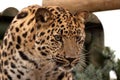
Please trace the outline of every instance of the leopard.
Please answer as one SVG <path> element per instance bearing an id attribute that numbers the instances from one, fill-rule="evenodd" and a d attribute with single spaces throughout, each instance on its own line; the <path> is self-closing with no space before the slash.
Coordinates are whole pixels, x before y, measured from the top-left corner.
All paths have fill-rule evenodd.
<path id="1" fill-rule="evenodd" d="M 0 46 L 0 80 L 74 80 L 73 69 L 78 65 L 76 64 L 80 64 L 81 69 L 85 67 L 85 56 L 84 52 L 85 32 L 84 30 L 85 26 L 84 24 L 85 20 L 86 12 L 84 11 L 80 11 L 75 14 L 70 13 L 69 10 L 66 9 L 60 6 L 42 6 L 35 4 L 36 5 L 31 5 L 24 8 L 16 15 L 10 24 L 10 25 L 5 33 L 4 37 Z"/>

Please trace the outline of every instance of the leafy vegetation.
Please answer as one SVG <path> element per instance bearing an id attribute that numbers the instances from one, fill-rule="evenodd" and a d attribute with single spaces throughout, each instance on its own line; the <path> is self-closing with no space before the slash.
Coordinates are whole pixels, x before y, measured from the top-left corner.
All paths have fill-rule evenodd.
<path id="1" fill-rule="evenodd" d="M 93 64 L 89 64 L 89 66 L 84 70 L 85 71 L 81 73 L 79 70 L 79 68 L 77 68 L 73 71 L 75 71 L 75 76 L 76 74 L 75 79 L 76 80 L 110 80 L 109 72 L 112 70 L 114 70 L 116 72 L 117 76 L 117 80 L 120 80 L 120 61 L 119 59 L 116 63 L 114 60 L 115 57 L 114 52 L 114 51 L 109 48 L 110 47 L 105 47 L 104 52 L 103 50 L 103 55 L 107 58 L 104 62 L 104 64 L 103 64 L 101 68 L 101 66 L 96 68 Z"/>

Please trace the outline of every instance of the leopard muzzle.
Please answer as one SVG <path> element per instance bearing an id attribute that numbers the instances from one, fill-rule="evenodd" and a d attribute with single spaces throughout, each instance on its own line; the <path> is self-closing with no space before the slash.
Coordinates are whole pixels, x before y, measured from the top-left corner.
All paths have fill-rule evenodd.
<path id="1" fill-rule="evenodd" d="M 58 57 L 53 57 L 53 59 L 58 67 L 59 67 L 59 69 L 63 71 L 68 72 L 72 71 L 76 64 L 77 65 L 78 64 L 80 59 L 78 58 L 68 58 L 62 57 L 58 56 L 60 57 L 56 56 Z"/>

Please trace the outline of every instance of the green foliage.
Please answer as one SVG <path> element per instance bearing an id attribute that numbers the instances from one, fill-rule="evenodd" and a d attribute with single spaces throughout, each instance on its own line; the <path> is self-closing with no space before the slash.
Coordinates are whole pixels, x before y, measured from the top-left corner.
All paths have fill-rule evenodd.
<path id="1" fill-rule="evenodd" d="M 100 70 L 99 69 L 97 70 L 91 63 L 85 70 L 84 72 L 80 73 L 76 71 L 76 79 L 74 80 L 102 80 L 102 75 Z"/>
<path id="2" fill-rule="evenodd" d="M 116 51 L 111 50 L 110 47 L 105 47 L 103 53 L 103 55 L 110 58 L 110 60 L 114 61 L 115 56 L 114 53 Z"/>
<path id="3" fill-rule="evenodd" d="M 119 58 L 114 69 L 116 73 L 117 77 L 117 80 L 120 80 L 120 60 Z"/>
<path id="4" fill-rule="evenodd" d="M 103 50 L 103 54 L 106 58 L 106 61 L 105 59 L 104 64 L 99 67 L 96 68 L 93 64 L 91 64 L 83 71 L 85 72 L 80 72 L 78 67 L 77 69 L 76 67 L 75 72 L 75 76 L 76 74 L 75 79 L 76 80 L 111 80 L 109 78 L 109 74 L 110 70 L 112 70 L 115 66 L 114 57 L 115 59 L 114 51 L 109 48 L 110 47 L 105 47 L 104 52 Z M 120 67 L 120 63 L 119 61 L 119 65 Z"/>
<path id="5" fill-rule="evenodd" d="M 118 68 L 117 69 L 119 73 L 120 71 L 120 59 L 118 59 L 117 64 Z"/>

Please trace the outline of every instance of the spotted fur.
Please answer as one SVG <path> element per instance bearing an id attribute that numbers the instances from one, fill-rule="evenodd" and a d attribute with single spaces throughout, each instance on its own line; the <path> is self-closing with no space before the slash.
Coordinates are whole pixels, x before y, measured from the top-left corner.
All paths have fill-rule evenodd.
<path id="1" fill-rule="evenodd" d="M 21 10 L 15 17 L 11 23 L 10 26 L 6 32 L 0 49 L 0 80 L 73 80 L 73 76 L 72 72 L 75 67 L 78 63 L 82 65 L 83 66 L 85 66 L 85 62 L 84 53 L 82 52 L 85 39 L 84 25 L 84 21 L 83 17 L 79 14 L 73 15 L 67 10 L 61 7 L 56 6 L 42 7 L 38 5 L 31 5 Z"/>

